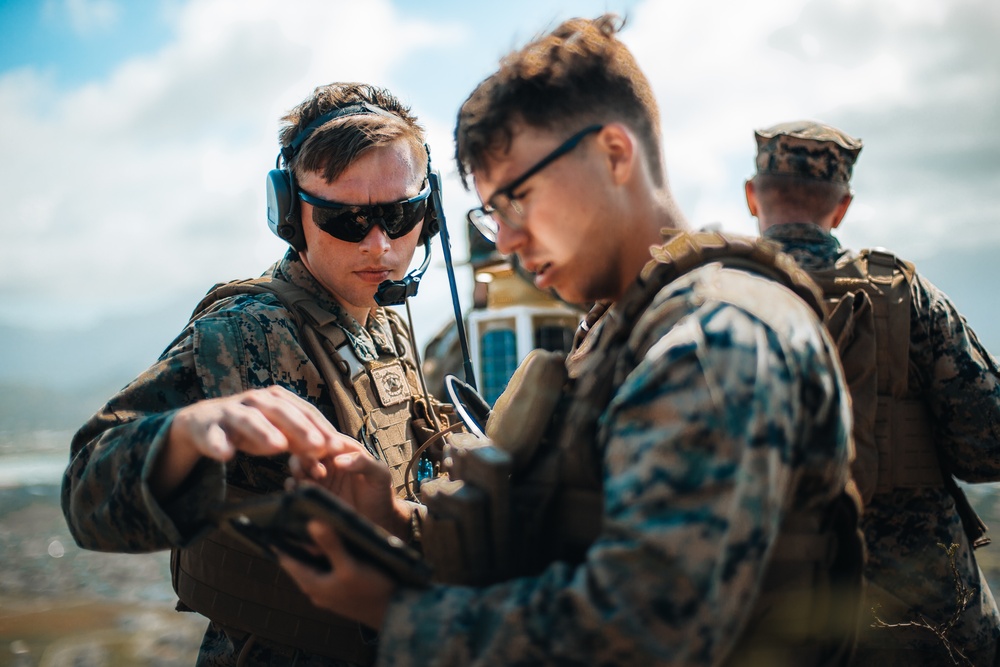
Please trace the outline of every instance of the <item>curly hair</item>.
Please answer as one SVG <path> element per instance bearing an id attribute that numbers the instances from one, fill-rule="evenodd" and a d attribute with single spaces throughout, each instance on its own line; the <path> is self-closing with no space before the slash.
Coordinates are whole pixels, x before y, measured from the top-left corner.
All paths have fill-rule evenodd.
<path id="1" fill-rule="evenodd" d="M 660 145 L 659 111 L 650 83 L 639 67 L 633 55 L 616 36 L 626 22 L 614 14 L 606 14 L 595 19 L 574 18 L 564 22 L 548 34 L 542 34 L 522 48 L 502 57 L 499 69 L 479 84 L 460 107 L 455 131 L 456 159 L 463 184 L 468 188 L 468 175 L 483 167 L 489 153 L 507 151 L 512 141 L 513 129 L 519 123 L 549 130 L 565 128 L 569 133 L 591 123 L 621 122 L 639 135 L 655 182 L 663 184 L 665 180 Z"/>

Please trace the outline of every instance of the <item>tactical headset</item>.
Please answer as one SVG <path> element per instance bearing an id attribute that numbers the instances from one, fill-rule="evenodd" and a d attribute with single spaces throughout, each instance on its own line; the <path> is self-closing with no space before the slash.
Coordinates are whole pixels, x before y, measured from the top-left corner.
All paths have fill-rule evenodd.
<path id="1" fill-rule="evenodd" d="M 297 184 L 290 164 L 306 141 L 316 129 L 333 119 L 346 116 L 372 113 L 398 119 L 394 114 L 366 102 L 356 102 L 343 107 L 336 108 L 318 117 L 299 133 L 289 145 L 282 147 L 276 159 L 276 167 L 268 172 L 266 182 L 267 217 L 270 230 L 297 251 L 303 251 L 306 246 L 302 225 Z M 416 294 L 420 279 L 429 265 L 430 253 L 430 238 L 439 232 L 440 181 L 432 171 L 429 147 L 425 144 L 428 180 L 431 190 L 420 238 L 424 246 L 425 256 L 421 266 L 411 272 L 401 281 L 385 281 L 379 285 L 375 299 L 381 306 L 402 304 L 406 298 Z"/>
<path id="2" fill-rule="evenodd" d="M 266 184 L 268 225 L 272 231 L 297 251 L 304 250 L 306 245 L 302 227 L 297 184 L 290 164 L 304 144 L 316 129 L 336 118 L 353 115 L 375 114 L 398 119 L 394 114 L 366 102 L 356 102 L 343 107 L 336 108 L 318 117 L 299 133 L 289 145 L 282 147 L 276 159 L 276 166 L 267 175 Z M 439 228 L 434 196 L 428 198 L 428 205 L 421 239 L 428 239 L 437 233 Z M 430 154 L 425 143 L 428 159 L 427 171 L 431 171 Z"/>

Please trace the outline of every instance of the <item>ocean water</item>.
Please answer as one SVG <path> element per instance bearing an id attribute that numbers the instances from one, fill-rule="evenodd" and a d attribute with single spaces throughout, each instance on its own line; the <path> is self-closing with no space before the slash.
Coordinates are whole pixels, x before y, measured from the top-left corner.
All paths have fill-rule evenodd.
<path id="1" fill-rule="evenodd" d="M 68 462 L 68 453 L 60 453 L 50 452 L 43 453 L 7 454 L 0 457 L 0 489 L 8 489 L 20 486 L 55 485 L 59 484 Z"/>

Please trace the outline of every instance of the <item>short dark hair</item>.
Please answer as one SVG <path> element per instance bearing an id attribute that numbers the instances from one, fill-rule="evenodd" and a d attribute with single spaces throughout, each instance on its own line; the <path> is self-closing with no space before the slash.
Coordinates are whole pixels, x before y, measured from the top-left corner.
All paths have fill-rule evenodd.
<path id="1" fill-rule="evenodd" d="M 465 101 L 459 111 L 455 133 L 456 153 L 459 174 L 468 189 L 468 174 L 483 167 L 489 152 L 509 150 L 513 126 L 519 123 L 550 130 L 567 126 L 568 133 L 593 123 L 622 122 L 639 135 L 656 183 L 665 184 L 660 145 L 659 110 L 649 82 L 630 51 L 616 36 L 626 22 L 613 13 L 593 19 L 576 18 L 565 21 L 551 32 L 537 37 L 521 49 L 510 53 L 501 60 L 499 69 L 479 84 Z"/>
<path id="2" fill-rule="evenodd" d="M 767 174 L 756 174 L 752 179 L 755 194 L 761 208 L 773 213 L 781 212 L 788 216 L 799 218 L 804 222 L 812 222 L 829 214 L 850 191 L 848 184 L 785 175 Z"/>
<path id="3" fill-rule="evenodd" d="M 342 116 L 329 121 L 315 130 L 300 148 L 289 166 L 299 178 L 306 172 L 321 171 L 326 181 L 333 181 L 364 153 L 372 148 L 385 145 L 403 137 L 410 143 L 416 157 L 424 156 L 424 131 L 411 111 L 386 89 L 367 84 L 346 82 L 329 84 L 315 88 L 311 96 L 289 111 L 281 118 L 282 126 L 279 132 L 279 141 L 282 146 L 289 146 L 297 135 L 313 121 L 331 110 L 359 102 L 365 102 L 389 112 L 390 116 L 372 113 Z"/>

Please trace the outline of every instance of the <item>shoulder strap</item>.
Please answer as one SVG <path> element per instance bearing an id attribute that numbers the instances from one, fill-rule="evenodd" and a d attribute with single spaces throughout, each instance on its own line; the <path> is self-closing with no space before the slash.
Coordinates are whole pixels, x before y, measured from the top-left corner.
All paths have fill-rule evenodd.
<path id="1" fill-rule="evenodd" d="M 610 401 L 614 385 L 612 380 L 635 324 L 662 288 L 687 273 L 703 265 L 715 262 L 731 267 L 755 272 L 785 285 L 806 302 L 821 320 L 825 311 L 819 290 L 805 272 L 798 267 L 790 257 L 779 252 L 775 244 L 755 239 L 713 232 L 679 233 L 663 245 L 651 248 L 653 260 L 645 266 L 635 286 L 609 310 L 598 340 L 587 356 L 593 362 L 587 362 L 585 371 L 581 370 L 572 390 L 573 398 L 561 418 L 563 426 L 559 437 L 560 447 L 574 448 L 574 456 L 561 464 L 560 477 L 571 485 L 587 487 L 599 473 L 599 453 L 592 448 L 574 447 L 573 443 L 593 443 L 599 417 Z M 598 531 L 600 526 L 592 526 L 592 530 Z"/>
<path id="2" fill-rule="evenodd" d="M 191 322 L 219 309 L 225 300 L 235 296 L 267 294 L 275 295 L 287 310 L 301 333 L 303 348 L 319 371 L 331 393 L 340 428 L 346 432 L 356 435 L 362 432 L 364 423 L 358 411 L 348 407 L 355 405 L 350 380 L 349 364 L 337 350 L 347 341 L 346 335 L 336 323 L 336 316 L 324 310 L 308 292 L 286 281 L 271 277 L 262 277 L 248 280 L 236 280 L 215 285 L 195 308 L 190 318 Z"/>
<path id="3" fill-rule="evenodd" d="M 763 239 L 733 235 L 717 232 L 679 233 L 663 245 L 650 248 L 655 262 L 646 265 L 643 275 L 661 270 L 660 287 L 704 264 L 719 262 L 728 267 L 752 271 L 770 278 L 784 285 L 798 296 L 822 319 L 826 314 L 821 292 L 812 278 L 774 243 Z"/>
<path id="4" fill-rule="evenodd" d="M 788 256 L 780 252 L 777 245 L 763 240 L 715 232 L 683 233 L 676 235 L 663 245 L 651 247 L 652 261 L 645 266 L 638 280 L 639 289 L 631 290 L 614 308 L 620 315 L 602 331 L 600 346 L 604 351 L 602 369 L 580 380 L 593 384 L 592 391 L 582 391 L 581 394 L 600 396 L 599 404 L 606 404 L 611 387 L 607 379 L 617 360 L 617 355 L 606 353 L 613 348 L 621 348 L 625 339 L 631 334 L 634 323 L 663 287 L 696 268 L 716 261 L 728 267 L 752 271 L 779 282 L 791 290 L 807 304 L 822 321 L 827 312 L 820 291 L 812 279 Z"/>
<path id="5" fill-rule="evenodd" d="M 878 390 L 879 395 L 901 398 L 908 393 L 908 384 L 911 294 L 910 287 L 914 274 L 914 266 L 881 249 L 864 250 L 855 258 L 840 263 L 832 270 L 811 272 L 812 277 L 820 287 L 828 305 L 835 306 L 848 294 L 866 293 L 871 301 L 877 349 L 876 355 Z M 907 341 L 906 345 L 893 345 L 891 341 Z"/>
<path id="6" fill-rule="evenodd" d="M 194 308 L 188 322 L 193 322 L 202 317 L 221 308 L 224 301 L 232 297 L 242 295 L 275 294 L 274 290 L 268 289 L 268 285 L 274 280 L 269 277 L 262 277 L 253 279 L 235 280 L 214 285 Z"/>

